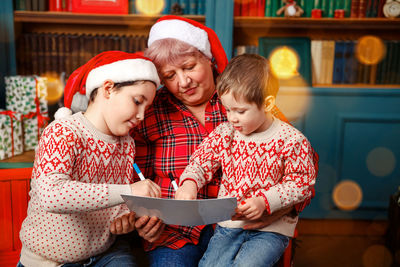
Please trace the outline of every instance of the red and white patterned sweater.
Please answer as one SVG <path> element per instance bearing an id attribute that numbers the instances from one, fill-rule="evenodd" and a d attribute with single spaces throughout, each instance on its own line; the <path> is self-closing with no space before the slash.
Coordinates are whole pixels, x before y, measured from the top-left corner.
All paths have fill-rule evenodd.
<path id="1" fill-rule="evenodd" d="M 120 205 L 123 201 L 119 194 L 131 194 L 130 186 L 126 185 L 133 182 L 133 165 L 135 154 L 135 146 L 134 141 L 130 136 L 120 137 L 111 136 L 101 133 L 86 119 L 81 112 L 64 119 L 52 122 L 42 134 L 36 154 L 31 183 L 30 199 L 28 209 L 28 214 L 22 225 L 20 236 L 23 246 L 21 253 L 21 263 L 26 266 L 55 266 L 60 263 L 75 262 L 83 260 L 106 251 L 112 244 L 116 238 L 109 231 L 110 223 L 116 218 L 127 212 L 128 208 L 124 205 Z"/>
<path id="2" fill-rule="evenodd" d="M 195 181 L 199 189 L 209 181 L 216 170 L 222 167 L 223 175 L 218 197 L 236 197 L 239 203 L 249 198 L 259 196 L 264 198 L 266 205 L 266 209 L 270 214 L 280 209 L 291 206 L 304 200 L 312 195 L 311 189 L 316 179 L 316 173 L 313 161 L 313 151 L 307 138 L 299 131 L 290 125 L 275 118 L 271 126 L 266 131 L 245 136 L 237 131 L 228 123 L 221 124 L 206 138 L 191 157 L 189 164 L 180 178 L 180 183 L 187 179 Z M 277 232 L 292 237 L 298 219 L 285 216 L 273 224 L 258 230 Z M 218 224 L 226 227 L 237 228 L 246 224 L 242 221 L 226 221 Z"/>

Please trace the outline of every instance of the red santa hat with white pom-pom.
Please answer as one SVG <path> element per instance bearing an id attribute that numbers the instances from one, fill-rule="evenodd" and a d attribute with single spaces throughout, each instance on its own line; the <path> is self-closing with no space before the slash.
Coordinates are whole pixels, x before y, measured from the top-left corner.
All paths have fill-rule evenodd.
<path id="1" fill-rule="evenodd" d="M 87 107 L 90 96 L 94 89 L 101 87 L 105 80 L 111 80 L 115 83 L 143 80 L 153 81 L 157 87 L 161 84 L 159 78 L 155 65 L 140 53 L 128 53 L 120 51 L 107 51 L 99 54 L 77 69 L 71 74 L 64 89 L 64 107 L 58 109 L 55 115 L 55 119 L 59 119 L 70 115 L 74 112 L 85 111 Z"/>
<path id="2" fill-rule="evenodd" d="M 177 39 L 195 47 L 210 59 L 211 59 L 216 66 L 217 71 L 220 73 L 224 70 L 228 62 L 227 56 L 216 33 L 210 28 L 196 21 L 178 16 L 168 15 L 160 18 L 152 27 L 149 34 L 148 43 L 148 47 L 150 47 L 152 43 L 158 40 L 169 38 Z"/>

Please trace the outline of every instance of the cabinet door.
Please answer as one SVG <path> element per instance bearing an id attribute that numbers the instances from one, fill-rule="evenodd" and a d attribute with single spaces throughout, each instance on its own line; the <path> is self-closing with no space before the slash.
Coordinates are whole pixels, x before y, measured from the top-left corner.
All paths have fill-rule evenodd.
<path id="1" fill-rule="evenodd" d="M 307 94 L 297 89 L 283 90 L 278 96 L 278 104 L 284 112 L 289 109 L 288 113 L 294 120 L 294 125 L 300 129 L 308 138 L 320 157 L 319 166 L 320 167 L 315 189 L 317 194 L 301 215 L 305 218 L 379 219 L 386 219 L 390 195 L 396 192 L 399 185 L 400 169 L 400 105 L 400 89 L 392 89 L 328 88 L 311 88 Z M 308 104 L 304 113 L 290 111 L 294 102 L 289 99 L 297 99 L 297 103 L 306 96 Z M 359 196 L 361 201 L 357 202 Z"/>
<path id="2" fill-rule="evenodd" d="M 19 169 L 0 169 L 0 209 L 1 213 L 0 222 L 0 228 L 2 232 L 0 236 L 0 262 L 6 266 L 15 266 L 18 261 L 21 247 L 21 243 L 19 237 L 19 233 L 22 222 L 26 218 L 29 195 L 28 195 L 30 188 L 30 181 L 32 170 L 32 168 L 23 168 Z"/>

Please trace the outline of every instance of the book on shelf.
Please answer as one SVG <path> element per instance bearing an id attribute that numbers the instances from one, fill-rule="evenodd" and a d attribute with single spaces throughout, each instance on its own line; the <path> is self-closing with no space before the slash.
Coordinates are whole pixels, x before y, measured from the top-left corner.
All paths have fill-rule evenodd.
<path id="1" fill-rule="evenodd" d="M 248 0 L 248 16 L 257 17 L 258 15 L 258 0 Z"/>
<path id="2" fill-rule="evenodd" d="M 368 0 L 359 0 L 359 6 L 358 17 L 360 18 L 364 18 L 366 17 L 367 5 Z"/>
<path id="3" fill-rule="evenodd" d="M 137 13 L 136 6 L 136 0 L 128 0 L 128 13 L 131 14 L 135 14 Z M 169 9 L 165 7 L 164 7 L 164 10 Z M 164 12 L 163 10 L 163 15 L 164 13 Z M 166 0 L 165 2 L 167 2 Z"/>
<path id="4" fill-rule="evenodd" d="M 311 72 L 311 42 L 310 38 L 304 37 L 259 37 L 259 54 L 269 59 L 270 59 L 273 51 L 278 48 L 288 48 L 292 50 L 297 56 L 298 60 L 297 65 L 297 69 L 298 75 L 300 75 L 307 85 L 312 85 Z M 286 58 L 281 59 L 282 66 L 284 66 Z"/>
<path id="5" fill-rule="evenodd" d="M 135 52 L 144 50 L 147 42 L 147 36 L 119 35 L 110 34 L 106 35 L 55 33 L 24 33 L 19 36 L 16 42 L 17 56 L 17 72 L 21 75 L 42 75 L 51 72 L 60 74 L 64 72 L 67 77 L 77 68 L 85 63 L 91 58 L 101 52 L 109 50 L 119 50 L 127 52 Z"/>
<path id="6" fill-rule="evenodd" d="M 396 77 L 400 75 L 399 69 L 398 67 L 400 54 L 399 53 L 399 40 L 391 40 L 391 52 L 390 57 L 391 59 L 389 65 L 389 72 L 387 80 L 387 84 L 395 84 L 397 79 Z"/>
<path id="7" fill-rule="evenodd" d="M 351 18 L 357 18 L 359 17 L 359 13 L 360 7 L 359 9 L 360 4 L 360 0 L 351 0 L 350 15 Z"/>
<path id="8" fill-rule="evenodd" d="M 257 0 L 257 16 L 260 17 L 264 17 L 265 15 L 265 7 L 266 1 L 264 0 Z"/>
<path id="9" fill-rule="evenodd" d="M 188 14 L 195 15 L 197 14 L 197 10 L 198 10 L 197 6 L 198 2 L 197 0 L 189 0 L 189 8 L 188 12 L 189 10 Z"/>
<path id="10" fill-rule="evenodd" d="M 249 16 L 250 12 L 250 0 L 249 1 L 247 0 L 241 0 L 239 1 L 240 7 L 240 16 Z"/>
<path id="11" fill-rule="evenodd" d="M 26 0 L 15 0 L 14 5 L 15 10 L 21 11 L 25 11 L 28 10 L 26 6 Z"/>
<path id="12" fill-rule="evenodd" d="M 347 40 L 343 42 L 345 43 L 344 53 L 344 60 L 343 79 L 343 83 L 346 84 L 354 84 L 356 80 L 355 77 L 355 71 L 357 64 L 357 59 L 356 59 L 354 47 L 355 47 L 355 42 L 351 40 Z"/>
<path id="13" fill-rule="evenodd" d="M 345 12 L 345 17 L 350 17 L 351 8 L 352 4 L 352 0 L 343 0 L 343 8 Z"/>
<path id="14" fill-rule="evenodd" d="M 331 40 L 323 40 L 322 43 L 322 51 L 323 59 L 321 65 L 322 74 L 321 75 L 321 84 L 332 84 L 333 72 L 334 59 L 335 45 L 335 41 Z"/>
<path id="15" fill-rule="evenodd" d="M 234 11 L 233 15 L 237 17 L 237 16 L 241 16 L 241 5 L 239 1 L 237 0 L 235 0 L 234 3 Z"/>
<path id="16" fill-rule="evenodd" d="M 303 10 L 305 12 L 301 15 L 304 17 L 311 17 L 311 12 L 313 8 L 314 4 L 313 1 L 301 0 L 299 2 L 298 0 L 298 4 Z"/>
<path id="17" fill-rule="evenodd" d="M 333 73 L 332 82 L 334 84 L 340 84 L 344 82 L 344 68 L 345 64 L 344 59 L 346 45 L 344 41 L 339 40 L 335 42 L 334 61 Z"/>
<path id="18" fill-rule="evenodd" d="M 314 84 L 322 84 L 321 80 L 322 70 L 322 62 L 323 58 L 322 49 L 322 40 L 311 40 L 311 54 L 312 82 Z"/>

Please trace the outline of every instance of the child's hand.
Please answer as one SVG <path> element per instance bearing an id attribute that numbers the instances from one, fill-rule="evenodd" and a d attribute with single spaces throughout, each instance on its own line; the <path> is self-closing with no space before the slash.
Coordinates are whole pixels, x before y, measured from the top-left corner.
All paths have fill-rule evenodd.
<path id="1" fill-rule="evenodd" d="M 157 184 L 150 180 L 146 179 L 146 180 L 136 182 L 130 185 L 131 189 L 132 195 L 139 196 L 159 197 L 161 197 L 161 190 L 159 186 Z"/>
<path id="2" fill-rule="evenodd" d="M 254 220 L 258 219 L 262 216 L 264 211 L 265 211 L 266 207 L 265 203 L 264 198 L 260 197 L 253 197 L 244 201 L 236 208 L 234 217 L 240 217 L 245 220 Z"/>
<path id="3" fill-rule="evenodd" d="M 186 180 L 178 189 L 175 194 L 175 199 L 186 200 L 192 200 L 197 198 L 197 185 L 194 181 L 190 180 Z"/>
<path id="4" fill-rule="evenodd" d="M 117 235 L 124 234 L 128 233 L 134 230 L 135 230 L 135 212 L 131 212 L 129 213 L 124 215 L 116 219 L 111 223 L 110 228 L 110 232 Z"/>

